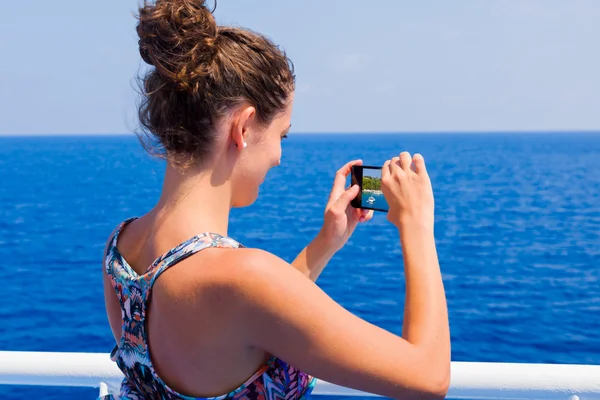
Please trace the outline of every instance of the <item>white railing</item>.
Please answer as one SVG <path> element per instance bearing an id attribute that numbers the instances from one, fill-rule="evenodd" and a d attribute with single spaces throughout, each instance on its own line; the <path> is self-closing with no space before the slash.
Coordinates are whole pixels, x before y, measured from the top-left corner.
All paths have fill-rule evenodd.
<path id="1" fill-rule="evenodd" d="M 551 399 L 574 400 L 600 400 L 600 366 L 498 363 L 452 362 L 452 384 L 447 399 Z M 111 361 L 108 354 L 96 353 L 0 352 L 0 385 L 26 385 L 100 388 L 100 393 L 105 394 L 116 391 L 123 377 L 116 364 Z M 335 396 L 374 396 L 325 382 L 319 381 L 313 394 Z"/>

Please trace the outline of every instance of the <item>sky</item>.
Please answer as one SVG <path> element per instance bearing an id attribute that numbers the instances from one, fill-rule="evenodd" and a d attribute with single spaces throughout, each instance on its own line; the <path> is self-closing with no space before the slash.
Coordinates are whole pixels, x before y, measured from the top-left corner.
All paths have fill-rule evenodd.
<path id="1" fill-rule="evenodd" d="M 363 176 L 381 178 L 381 170 L 379 169 L 374 170 L 365 168 L 364 170 L 363 168 Z"/>
<path id="2" fill-rule="evenodd" d="M 285 50 L 295 65 L 297 84 L 291 132 L 317 133 L 346 132 L 455 132 L 600 130 L 600 0 L 522 0 L 484 1 L 472 0 L 430 1 L 380 0 L 367 2 L 355 0 L 297 1 L 265 0 L 219 0 L 215 15 L 218 23 L 247 27 L 267 35 Z M 127 134 L 137 130 L 135 78 L 144 67 L 139 56 L 135 31 L 137 0 L 55 0 L 3 1 L 0 33 L 0 135 L 61 134 Z"/>

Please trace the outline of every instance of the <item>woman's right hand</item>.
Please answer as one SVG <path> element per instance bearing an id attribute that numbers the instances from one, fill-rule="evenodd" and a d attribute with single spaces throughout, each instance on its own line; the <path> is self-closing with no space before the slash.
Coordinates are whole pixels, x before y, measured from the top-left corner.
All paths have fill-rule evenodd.
<path id="1" fill-rule="evenodd" d="M 434 220 L 434 198 L 430 179 L 427 172 L 423 155 L 415 154 L 413 158 L 408 152 L 402 152 L 399 156 L 385 162 L 382 168 L 382 190 L 389 207 L 387 219 L 399 229 L 408 224 L 412 225 L 416 224 L 433 230 Z"/>

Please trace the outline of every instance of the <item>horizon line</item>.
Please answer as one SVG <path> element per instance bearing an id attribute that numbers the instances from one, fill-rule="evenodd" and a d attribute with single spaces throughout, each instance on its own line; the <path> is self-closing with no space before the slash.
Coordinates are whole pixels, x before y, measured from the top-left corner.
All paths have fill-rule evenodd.
<path id="1" fill-rule="evenodd" d="M 504 134 L 563 134 L 567 133 L 582 134 L 600 134 L 600 129 L 596 130 L 570 130 L 565 130 L 468 130 L 462 131 L 458 130 L 438 131 L 352 131 L 348 132 L 338 131 L 329 131 L 319 132 L 315 131 L 303 132 L 289 132 L 290 135 L 366 135 L 372 134 L 379 135 L 429 135 L 462 134 L 469 135 Z M 0 137 L 12 138 L 19 137 L 93 137 L 118 136 L 130 136 L 134 137 L 138 134 L 131 132 L 117 133 L 113 132 L 111 133 L 30 133 L 22 134 L 0 133 Z"/>

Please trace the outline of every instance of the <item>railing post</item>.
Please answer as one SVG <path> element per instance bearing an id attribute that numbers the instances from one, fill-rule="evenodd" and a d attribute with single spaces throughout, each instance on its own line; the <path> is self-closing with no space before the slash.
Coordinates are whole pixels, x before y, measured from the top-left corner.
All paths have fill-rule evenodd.
<path id="1" fill-rule="evenodd" d="M 103 382 L 100 382 L 99 397 L 105 396 L 110 394 L 109 393 L 109 392 L 107 384 Z"/>

